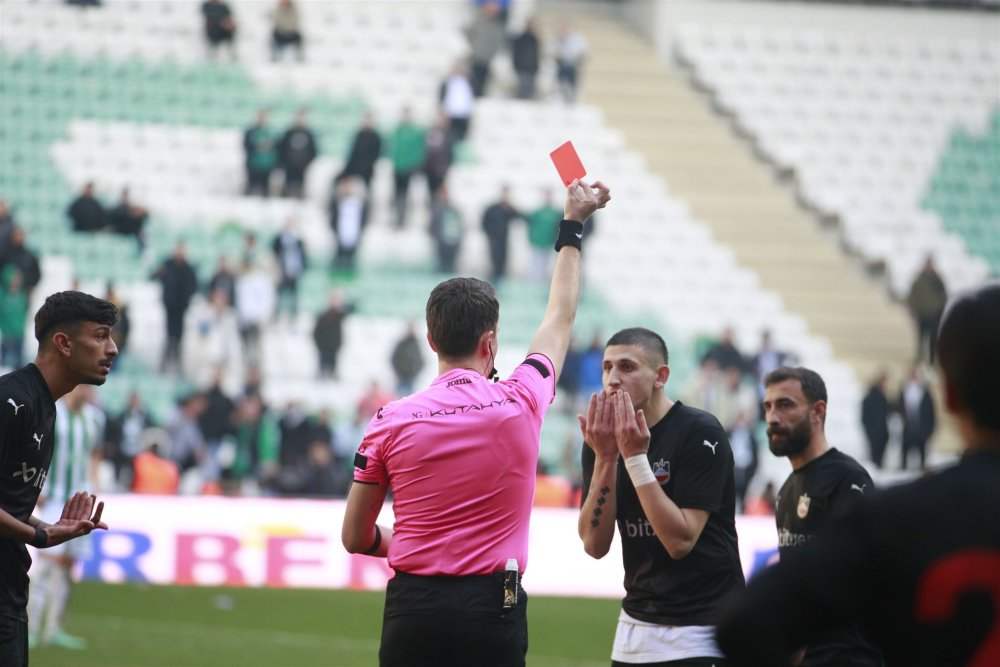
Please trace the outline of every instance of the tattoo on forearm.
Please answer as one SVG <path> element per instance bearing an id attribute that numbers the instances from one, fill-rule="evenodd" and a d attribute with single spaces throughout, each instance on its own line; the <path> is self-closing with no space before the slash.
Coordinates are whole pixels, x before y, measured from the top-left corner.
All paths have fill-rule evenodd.
<path id="1" fill-rule="evenodd" d="M 598 507 L 595 508 L 593 512 L 594 517 L 591 521 L 591 526 L 595 528 L 601 523 L 599 518 L 603 513 L 602 507 L 607 501 L 606 497 L 610 492 L 610 486 L 605 486 L 600 489 L 600 497 L 596 500 Z"/>

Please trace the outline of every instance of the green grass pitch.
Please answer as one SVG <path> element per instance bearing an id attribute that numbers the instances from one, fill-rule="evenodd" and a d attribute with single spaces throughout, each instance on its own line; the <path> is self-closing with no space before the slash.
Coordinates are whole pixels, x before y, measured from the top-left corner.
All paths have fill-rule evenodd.
<path id="1" fill-rule="evenodd" d="M 85 582 L 75 585 L 64 625 L 68 632 L 87 638 L 90 647 L 82 652 L 42 646 L 31 652 L 31 667 L 193 667 L 197 666 L 286 667 L 368 667 L 377 665 L 383 593 L 336 590 L 312 590 L 112 585 Z M 530 596 L 528 667 L 605 667 L 610 664 L 610 650 L 620 606 L 619 600 Z"/>

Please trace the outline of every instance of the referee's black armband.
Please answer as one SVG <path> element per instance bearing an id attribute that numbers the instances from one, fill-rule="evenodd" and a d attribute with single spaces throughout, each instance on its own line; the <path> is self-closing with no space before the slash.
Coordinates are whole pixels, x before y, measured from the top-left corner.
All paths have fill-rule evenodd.
<path id="1" fill-rule="evenodd" d="M 49 539 L 47 532 L 43 528 L 36 526 L 34 529 L 36 534 L 29 544 L 34 547 L 39 549 L 47 547 Z"/>
<path id="2" fill-rule="evenodd" d="M 582 246 L 583 230 L 584 226 L 582 222 L 578 222 L 573 220 L 564 219 L 559 222 L 559 232 L 554 246 L 557 253 L 564 245 L 569 245 L 580 250 Z"/>

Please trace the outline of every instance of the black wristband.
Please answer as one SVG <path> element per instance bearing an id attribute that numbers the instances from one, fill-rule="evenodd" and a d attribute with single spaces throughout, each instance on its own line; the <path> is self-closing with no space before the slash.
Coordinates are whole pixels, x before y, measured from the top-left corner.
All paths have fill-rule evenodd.
<path id="1" fill-rule="evenodd" d="M 368 550 L 364 552 L 364 555 L 372 555 L 376 553 L 381 544 L 382 540 L 382 534 L 380 528 L 376 524 L 375 529 L 376 535 L 374 541 L 372 545 Z"/>
<path id="2" fill-rule="evenodd" d="M 35 535 L 33 539 L 30 543 L 33 547 L 41 549 L 48 546 L 48 534 L 43 528 L 36 526 L 35 529 Z"/>
<path id="3" fill-rule="evenodd" d="M 564 219 L 559 222 L 559 232 L 554 246 L 557 253 L 563 246 L 568 245 L 580 250 L 582 246 L 583 230 L 584 226 L 582 222 L 578 222 L 573 220 Z"/>

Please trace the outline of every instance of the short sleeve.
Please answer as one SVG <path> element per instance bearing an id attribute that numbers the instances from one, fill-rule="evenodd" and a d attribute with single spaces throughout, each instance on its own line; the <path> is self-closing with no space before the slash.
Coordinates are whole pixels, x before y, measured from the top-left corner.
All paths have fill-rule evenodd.
<path id="1" fill-rule="evenodd" d="M 28 399 L 19 392 L 8 389 L 4 391 L 0 390 L 0 463 L 6 462 L 12 444 L 25 441 L 29 436 L 30 426 L 33 422 L 33 417 Z"/>
<path id="2" fill-rule="evenodd" d="M 504 383 L 508 384 L 513 390 L 527 400 L 533 412 L 540 416 L 544 416 L 555 395 L 555 375 L 552 363 L 544 354 L 532 354 L 527 357 L 513 372 Z"/>
<path id="3" fill-rule="evenodd" d="M 835 517 L 843 516 L 863 503 L 865 496 L 874 492 L 874 484 L 869 474 L 861 466 L 853 467 L 844 474 L 828 501 L 830 516 Z"/>
<path id="4" fill-rule="evenodd" d="M 680 458 L 675 464 L 675 482 L 671 498 L 681 508 L 702 509 L 710 511 L 721 511 L 726 483 L 733 470 L 733 458 L 731 448 L 725 430 L 717 423 L 694 428 L 681 448 Z"/>
<path id="5" fill-rule="evenodd" d="M 355 455 L 354 464 L 354 482 L 383 485 L 388 484 L 388 478 L 385 466 L 385 448 L 391 436 L 391 430 L 389 426 L 390 419 L 384 414 L 383 410 L 379 410 L 369 424 Z"/>

